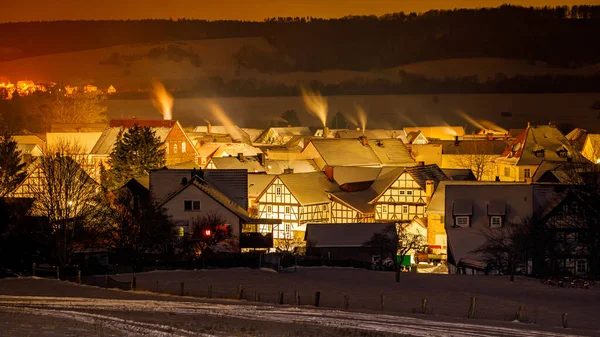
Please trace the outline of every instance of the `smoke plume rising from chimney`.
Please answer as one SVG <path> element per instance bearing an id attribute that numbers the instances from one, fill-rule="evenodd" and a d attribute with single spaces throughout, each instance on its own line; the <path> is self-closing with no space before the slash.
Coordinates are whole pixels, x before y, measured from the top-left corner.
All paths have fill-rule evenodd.
<path id="1" fill-rule="evenodd" d="M 309 89 L 301 88 L 304 103 L 308 111 L 319 119 L 324 127 L 327 125 L 327 113 L 328 108 L 327 101 L 320 94 Z"/>
<path id="2" fill-rule="evenodd" d="M 367 121 L 367 117 L 366 113 L 362 107 L 358 105 L 355 105 L 357 112 L 358 119 L 360 123 L 360 126 L 362 130 L 363 136 L 365 133 Z"/>
<path id="3" fill-rule="evenodd" d="M 169 93 L 161 82 L 157 80 L 153 80 L 153 93 L 152 102 L 154 106 L 158 109 L 163 116 L 163 120 L 171 120 L 172 118 L 173 97 Z"/>

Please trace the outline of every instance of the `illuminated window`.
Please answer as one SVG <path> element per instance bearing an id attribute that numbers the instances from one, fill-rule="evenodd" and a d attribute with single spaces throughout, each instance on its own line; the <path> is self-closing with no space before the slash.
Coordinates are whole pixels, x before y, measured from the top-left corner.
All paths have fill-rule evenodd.
<path id="1" fill-rule="evenodd" d="M 500 216 L 491 216 L 490 219 L 490 227 L 495 228 L 503 227 L 502 226 L 502 217 Z"/>
<path id="2" fill-rule="evenodd" d="M 179 227 L 178 231 L 178 235 L 179 237 L 183 237 L 185 235 L 185 231 L 184 227 Z"/>
<path id="3" fill-rule="evenodd" d="M 177 143 L 174 143 L 173 146 L 173 152 L 174 154 L 178 153 L 178 147 Z"/>
<path id="4" fill-rule="evenodd" d="M 524 169 L 524 177 L 526 178 L 530 178 L 531 176 L 531 169 Z"/>
<path id="5" fill-rule="evenodd" d="M 468 227 L 469 225 L 469 217 L 467 216 L 457 216 L 455 219 L 455 225 L 461 227 Z"/>
<path id="6" fill-rule="evenodd" d="M 186 148 L 187 144 L 186 142 L 182 142 L 181 147 L 181 152 L 184 153 L 186 152 Z"/>
<path id="7" fill-rule="evenodd" d="M 586 273 L 587 271 L 587 260 L 583 260 L 577 260 L 576 265 L 576 273 Z"/>
<path id="8" fill-rule="evenodd" d="M 276 195 L 281 195 L 281 187 L 276 187 Z"/>

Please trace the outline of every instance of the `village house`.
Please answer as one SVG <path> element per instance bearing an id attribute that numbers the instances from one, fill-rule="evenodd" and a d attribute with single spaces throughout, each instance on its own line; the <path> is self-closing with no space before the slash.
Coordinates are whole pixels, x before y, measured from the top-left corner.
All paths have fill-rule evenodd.
<path id="1" fill-rule="evenodd" d="M 441 181 L 449 179 L 437 165 L 424 165 L 399 169 L 388 174 L 394 176 L 393 180 L 373 199 L 369 203 L 375 206 L 375 221 L 386 221 L 409 222 L 416 218 L 421 218 L 425 217 L 426 208 L 438 185 Z"/>
<path id="2" fill-rule="evenodd" d="M 260 219 L 252 217 L 248 212 L 248 182 L 247 173 L 243 170 L 213 170 L 209 171 L 195 170 L 169 169 L 165 167 L 151 172 L 149 181 L 150 193 L 159 206 L 164 208 L 174 224 L 176 233 L 181 237 L 192 233 L 194 221 L 209 213 L 215 213 L 222 217 L 225 222 L 224 226 L 229 227 L 234 238 L 239 238 L 240 249 L 260 248 L 264 249 L 273 248 L 273 232 L 282 221 L 278 219 Z"/>
<path id="3" fill-rule="evenodd" d="M 302 153 L 305 157 L 313 159 L 318 168 L 324 172 L 333 181 L 339 181 L 338 175 L 342 174 L 347 172 L 346 167 L 365 168 L 398 167 L 405 167 L 414 166 L 415 163 L 403 142 L 397 139 L 369 140 L 362 135 L 359 139 L 315 139 L 311 140 Z"/>
<path id="4" fill-rule="evenodd" d="M 464 128 L 461 126 L 416 126 L 414 127 L 406 127 L 403 129 L 406 136 L 412 133 L 417 132 L 423 135 L 428 141 L 435 140 L 454 140 L 456 136 L 462 137 L 466 134 Z"/>
<path id="5" fill-rule="evenodd" d="M 256 199 L 259 217 L 270 219 L 281 219 L 284 225 L 274 235 L 275 240 L 302 240 L 307 222 L 320 222 L 325 223 L 330 222 L 330 201 L 327 192 L 334 192 L 339 190 L 338 185 L 330 181 L 324 173 L 320 172 L 304 173 L 284 174 L 276 176 Z"/>
<path id="6" fill-rule="evenodd" d="M 472 251 L 487 243 L 481 231 L 489 229 L 496 230 L 501 230 L 503 223 L 518 222 L 525 218 L 531 217 L 533 212 L 532 203 L 533 193 L 531 185 L 520 183 L 486 182 L 443 181 L 437 189 L 427 210 L 428 220 L 428 243 L 434 243 L 442 248 L 447 236 L 447 243 L 448 265 L 450 273 L 482 273 L 487 270 L 488 265 L 483 256 Z"/>
<path id="7" fill-rule="evenodd" d="M 450 141 L 433 141 L 432 144 L 440 144 L 442 153 L 441 158 L 442 159 L 441 168 L 456 168 L 471 169 L 477 180 L 488 181 L 495 181 L 498 171 L 495 159 L 499 157 L 510 143 L 510 142 L 500 139 L 479 139 L 459 140 L 457 136 L 457 139 Z"/>
<path id="8" fill-rule="evenodd" d="M 75 148 L 86 154 L 90 153 L 100 138 L 108 124 L 104 123 L 82 124 L 79 123 L 75 124 L 52 124 L 50 132 L 46 133 L 47 147 L 51 149 L 67 146 L 71 148 Z"/>
<path id="9" fill-rule="evenodd" d="M 600 164 L 600 134 L 588 134 L 586 138 L 583 146 L 581 152 L 583 156 L 591 162 L 595 164 Z"/>
<path id="10" fill-rule="evenodd" d="M 308 127 L 272 127 L 268 129 L 253 142 L 255 143 L 266 144 L 279 145 L 283 145 L 287 143 L 295 136 L 312 136 L 313 134 Z"/>
<path id="11" fill-rule="evenodd" d="M 21 154 L 21 163 L 28 165 L 32 163 L 36 158 L 43 156 L 46 149 L 46 143 L 43 139 L 36 135 L 16 135 L 12 136 L 13 140 L 17 143 L 17 149 Z"/>
<path id="12" fill-rule="evenodd" d="M 587 187 L 579 185 L 549 184 L 529 184 L 514 182 L 446 182 L 441 183 L 428 209 L 429 221 L 428 231 L 432 229 L 432 214 L 436 214 L 441 218 L 447 232 L 448 248 L 448 261 L 450 273 L 462 273 L 473 274 L 497 272 L 483 253 L 473 252 L 486 244 L 485 237 L 481 233 L 487 231 L 498 234 L 509 224 L 527 226 L 528 221 L 541 230 L 544 236 L 541 246 L 536 246 L 534 256 L 526 263 L 518 268 L 523 274 L 554 275 L 563 273 L 582 275 L 589 274 L 597 262 L 592 251 L 597 248 L 597 241 L 587 239 L 589 233 L 597 233 L 599 224 L 597 211 L 594 206 L 598 201 L 596 195 L 585 192 Z"/>
<path id="13" fill-rule="evenodd" d="M 568 163 L 573 163 L 573 165 L 582 165 L 590 162 L 574 148 L 563 134 L 558 130 L 554 124 L 550 123 L 549 125 L 528 126 L 523 133 L 516 138 L 502 153 L 496 160 L 497 168 L 497 176 L 500 181 L 526 181 L 530 182 L 534 173 L 542 161 L 548 161 Z"/>
<path id="14" fill-rule="evenodd" d="M 226 135 L 230 137 L 233 142 L 238 142 L 242 143 L 251 144 L 255 142 L 265 131 L 264 129 L 242 128 L 236 125 L 219 126 L 208 124 L 206 125 L 196 126 L 193 130 L 193 134 L 197 137 L 209 137 L 217 135 Z"/>
<path id="15" fill-rule="evenodd" d="M 177 120 L 148 120 L 126 119 L 115 119 L 110 121 L 108 125 L 90 152 L 90 154 L 95 165 L 99 163 L 106 164 L 118 140 L 119 134 L 136 125 L 143 127 L 149 127 L 161 141 L 166 151 L 166 164 L 169 165 L 191 161 L 199 163 L 199 154 Z"/>
<path id="16" fill-rule="evenodd" d="M 196 147 L 200 157 L 200 165 L 209 169 L 218 168 L 212 161 L 211 163 L 212 158 L 235 157 L 239 157 L 240 159 L 263 156 L 263 152 L 258 148 L 245 143 L 233 143 L 229 142 L 225 143 L 213 142 L 208 143 L 198 144 Z"/>

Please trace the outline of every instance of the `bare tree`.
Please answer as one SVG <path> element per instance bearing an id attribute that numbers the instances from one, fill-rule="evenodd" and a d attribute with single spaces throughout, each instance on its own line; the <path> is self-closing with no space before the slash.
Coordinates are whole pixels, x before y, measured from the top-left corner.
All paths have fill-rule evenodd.
<path id="1" fill-rule="evenodd" d="M 472 140 L 468 141 L 461 141 L 458 146 L 464 148 L 464 150 L 458 150 L 463 153 L 454 154 L 449 163 L 455 168 L 471 169 L 477 180 L 493 180 L 496 174 L 496 166 L 495 159 L 499 155 L 491 154 L 488 148 L 489 141 L 477 140 Z"/>
<path id="2" fill-rule="evenodd" d="M 86 159 L 81 150 L 77 145 L 65 142 L 58 144 L 55 148 L 49 149 L 45 155 L 38 159 L 37 166 L 37 175 L 30 178 L 38 180 L 29 184 L 30 191 L 35 198 L 34 211 L 37 215 L 47 218 L 51 235 L 54 239 L 57 258 L 62 265 L 70 264 L 70 255 L 76 232 L 82 230 L 93 221 L 98 210 L 100 189 L 98 184 L 89 176 L 83 168 L 86 164 Z"/>
<path id="3" fill-rule="evenodd" d="M 401 264 L 397 261 L 403 261 L 404 259 L 409 253 L 421 251 L 426 248 L 426 240 L 422 235 L 410 233 L 401 224 L 387 226 L 382 232 L 372 234 L 372 238 L 363 244 L 364 247 L 373 247 L 379 249 L 381 258 L 388 257 L 392 259 L 394 265 L 396 282 L 400 282 Z"/>
<path id="4" fill-rule="evenodd" d="M 197 217 L 192 220 L 192 232 L 189 240 L 196 255 L 203 255 L 208 249 L 212 249 L 219 244 L 225 244 L 230 245 L 230 241 L 233 237 L 231 230 L 226 224 L 226 220 L 217 212 L 210 212 L 202 216 Z"/>
<path id="5" fill-rule="evenodd" d="M 500 228 L 486 228 L 480 231 L 485 238 L 485 243 L 472 252 L 482 254 L 486 262 L 496 268 L 500 271 L 510 275 L 510 282 L 514 282 L 514 276 L 516 271 L 519 266 L 527 262 L 528 258 L 532 257 L 535 251 L 537 241 L 535 237 L 536 233 L 536 222 L 532 217 L 523 219 L 520 223 L 506 223 Z"/>

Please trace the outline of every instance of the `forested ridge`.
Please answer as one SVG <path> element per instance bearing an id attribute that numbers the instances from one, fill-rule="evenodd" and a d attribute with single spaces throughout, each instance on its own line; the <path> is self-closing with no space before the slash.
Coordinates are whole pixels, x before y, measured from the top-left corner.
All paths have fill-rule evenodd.
<path id="1" fill-rule="evenodd" d="M 422 13 L 396 13 L 379 16 L 352 16 L 335 19 L 301 18 L 271 18 L 260 22 L 192 20 L 65 21 L 9 23 L 0 24 L 0 61 L 54 53 L 100 48 L 115 45 L 150 42 L 243 37 L 265 37 L 275 48 L 276 52 L 259 51 L 251 47 L 241 49 L 237 56 L 241 66 L 272 72 L 301 71 L 314 71 L 329 69 L 371 70 L 430 60 L 457 58 L 496 57 L 540 61 L 559 67 L 575 67 L 600 63 L 600 6 L 571 6 L 535 8 L 504 5 L 498 8 L 443 10 L 435 10 Z"/>

